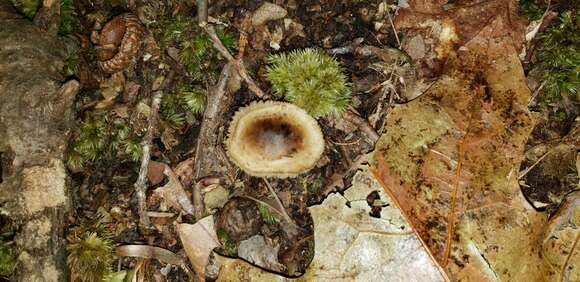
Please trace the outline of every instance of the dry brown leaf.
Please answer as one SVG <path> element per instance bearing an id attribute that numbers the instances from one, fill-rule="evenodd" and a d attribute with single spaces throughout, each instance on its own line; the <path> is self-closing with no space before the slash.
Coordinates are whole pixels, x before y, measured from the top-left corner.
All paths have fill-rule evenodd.
<path id="1" fill-rule="evenodd" d="M 533 125 L 532 118 L 526 107 L 530 94 L 511 36 L 501 33 L 502 18 L 496 18 L 465 46 L 468 51 L 458 53 L 458 60 L 452 57 L 447 66 L 449 71 L 439 79 L 429 92 L 416 101 L 395 109 L 388 118 L 387 134 L 379 141 L 374 158 L 374 173 L 401 209 L 433 257 L 447 272 L 452 281 L 546 281 L 555 274 L 543 260 L 538 251 L 541 245 L 543 227 L 547 219 L 546 215 L 534 211 L 522 197 L 517 180 L 519 166 L 523 153 L 523 147 Z"/>
<path id="2" fill-rule="evenodd" d="M 184 249 L 194 269 L 196 275 L 200 280 L 198 281 L 205 281 L 205 269 L 209 259 L 209 255 L 215 247 L 219 246 L 219 242 L 216 233 L 213 216 L 208 216 L 198 221 L 194 224 L 179 224 L 177 227 L 180 239 Z"/>
<path id="3" fill-rule="evenodd" d="M 156 185 L 162 182 L 164 178 L 164 174 L 163 172 L 165 169 L 165 164 L 158 162 L 154 161 L 150 161 L 148 165 L 147 176 L 149 181 L 151 185 Z"/>
<path id="4" fill-rule="evenodd" d="M 163 167 L 163 173 L 167 176 L 169 180 L 167 184 L 154 190 L 153 194 L 158 196 L 164 199 L 168 204 L 177 209 L 187 214 L 193 214 L 194 210 L 193 204 L 191 202 L 190 197 L 185 191 L 180 181 L 175 174 L 167 164 L 160 163 L 159 163 L 153 165 L 161 164 Z"/>
<path id="5" fill-rule="evenodd" d="M 474 3 L 462 0 L 449 9 L 442 9 L 443 2 L 409 1 L 410 7 L 402 11 L 397 18 L 397 26 L 415 34 L 420 33 L 431 42 L 430 57 L 442 60 L 444 73 L 427 93 L 415 101 L 401 106 L 392 111 L 387 120 L 386 132 L 377 145 L 374 158 L 374 173 L 405 215 L 434 259 L 443 267 L 451 281 L 552 281 L 561 271 L 550 266 L 539 251 L 543 241 L 547 215 L 533 210 L 521 195 L 517 179 L 524 145 L 533 126 L 533 118 L 526 108 L 530 94 L 518 55 L 524 39 L 523 33 L 525 26 L 517 14 L 517 2 L 510 0 L 498 0 Z"/>
<path id="6" fill-rule="evenodd" d="M 486 41 L 492 37 L 500 38 L 518 53 L 523 46 L 525 39 L 526 20 L 518 15 L 518 5 L 516 0 L 500 0 L 482 1 L 464 0 L 456 1 L 450 4 L 446 1 L 414 0 L 409 0 L 406 8 L 399 10 L 395 19 L 395 26 L 398 31 L 403 31 L 409 38 L 413 38 L 419 33 L 427 49 L 424 57 L 419 59 L 416 63 L 423 66 L 424 70 L 419 72 L 425 76 L 437 76 L 442 70 L 447 59 L 458 47 L 468 44 L 475 38 L 482 38 Z M 410 40 L 403 43 L 403 49 L 412 51 L 414 42 Z M 481 36 L 487 31 L 488 35 Z"/>

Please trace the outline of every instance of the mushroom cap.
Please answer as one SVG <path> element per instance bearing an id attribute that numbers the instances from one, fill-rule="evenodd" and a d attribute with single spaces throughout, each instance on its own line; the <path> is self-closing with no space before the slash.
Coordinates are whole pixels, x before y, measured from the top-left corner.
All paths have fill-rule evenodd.
<path id="1" fill-rule="evenodd" d="M 319 159 L 324 151 L 325 141 L 318 123 L 304 110 L 292 104 L 281 102 L 267 101 L 265 102 L 254 102 L 247 106 L 240 109 L 234 116 L 229 128 L 229 135 L 226 141 L 227 154 L 234 163 L 248 174 L 261 177 L 276 177 L 283 178 L 296 176 L 311 169 Z"/>

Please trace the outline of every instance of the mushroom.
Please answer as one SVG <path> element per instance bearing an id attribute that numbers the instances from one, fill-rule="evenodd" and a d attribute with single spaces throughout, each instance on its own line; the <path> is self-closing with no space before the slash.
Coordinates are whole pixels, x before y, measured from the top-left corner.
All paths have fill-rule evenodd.
<path id="1" fill-rule="evenodd" d="M 255 102 L 238 110 L 230 124 L 228 137 L 225 143 L 229 158 L 239 167 L 249 175 L 263 177 L 276 177 L 281 178 L 292 177 L 309 170 L 314 167 L 324 151 L 324 138 L 318 124 L 314 118 L 308 115 L 306 111 L 292 104 L 281 102 L 267 101 L 265 102 Z"/>

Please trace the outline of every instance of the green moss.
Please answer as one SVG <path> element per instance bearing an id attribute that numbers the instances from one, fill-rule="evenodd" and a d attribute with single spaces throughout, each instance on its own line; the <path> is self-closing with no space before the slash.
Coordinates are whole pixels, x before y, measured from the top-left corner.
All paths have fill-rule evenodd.
<path id="1" fill-rule="evenodd" d="M 98 236 L 97 233 L 91 232 L 86 234 L 81 238 L 73 238 L 67 247 L 68 254 L 67 262 L 72 272 L 78 275 L 82 281 L 89 282 L 100 282 L 111 273 L 111 267 L 113 260 L 113 243 L 107 238 Z"/>
<path id="2" fill-rule="evenodd" d="M 0 277 L 8 277 L 14 272 L 16 265 L 17 260 L 16 259 L 16 253 L 12 245 L 6 242 L 0 242 Z"/>
<path id="3" fill-rule="evenodd" d="M 263 220 L 269 225 L 274 225 L 278 224 L 278 219 L 274 216 L 270 210 L 266 205 L 259 203 L 258 202 L 258 206 L 259 212 Z"/>
<path id="4" fill-rule="evenodd" d="M 74 77 L 78 71 L 79 59 L 77 54 L 73 54 L 67 58 L 63 67 L 61 74 L 66 78 Z"/>
<path id="5" fill-rule="evenodd" d="M 206 96 L 206 90 L 194 84 L 180 84 L 174 92 L 164 95 L 162 99 L 160 111 L 163 118 L 169 125 L 175 128 L 182 128 L 185 124 L 192 125 L 195 115 L 201 114 L 205 109 L 207 101 Z"/>
<path id="6" fill-rule="evenodd" d="M 556 103 L 564 98 L 562 96 L 570 96 L 578 99 L 580 84 L 580 32 L 578 32 L 578 26 L 580 26 L 580 16 L 569 11 L 560 15 L 550 27 L 542 34 L 541 39 L 540 46 L 538 50 L 538 63 L 543 64 L 546 68 L 544 76 L 545 81 L 544 94 L 541 98 L 540 102 L 545 104 Z"/>
<path id="7" fill-rule="evenodd" d="M 307 179 L 304 179 L 304 185 L 310 193 L 315 193 L 321 189 L 324 185 L 325 184 L 325 180 L 323 176 L 321 175 L 319 175 L 313 179 L 312 180 L 311 182 L 307 182 Z"/>
<path id="8" fill-rule="evenodd" d="M 343 69 L 336 60 L 320 51 L 313 49 L 307 49 L 288 53 L 273 55 L 268 58 L 269 65 L 268 70 L 268 77 L 271 83 L 275 96 L 282 98 L 304 109 L 310 114 L 315 117 L 320 117 L 332 114 L 338 114 L 346 109 L 350 101 L 351 92 Z"/>
<path id="9" fill-rule="evenodd" d="M 16 10 L 28 18 L 31 19 L 33 18 L 43 2 L 40 0 L 10 0 Z"/>
<path id="10" fill-rule="evenodd" d="M 235 241 L 229 238 L 229 237 L 226 232 L 222 229 L 218 229 L 216 232 L 218 237 L 218 239 L 222 244 L 222 246 L 218 248 L 218 251 L 224 255 L 234 257 L 236 257 L 238 252 L 237 245 Z"/>
<path id="11" fill-rule="evenodd" d="M 200 87 L 185 86 L 179 89 L 179 95 L 182 100 L 182 104 L 190 111 L 194 114 L 198 114 L 202 113 L 205 109 L 207 103 L 206 96 L 206 90 Z"/>
<path id="12" fill-rule="evenodd" d="M 220 69 L 218 62 L 220 58 L 217 52 L 215 51 L 211 41 L 204 31 L 202 30 L 191 16 L 179 14 L 170 21 L 163 24 L 163 32 L 157 36 L 160 40 L 162 46 L 165 47 L 173 46 L 179 50 L 179 61 L 185 68 L 193 81 L 202 82 L 212 77 L 217 75 Z M 217 26 L 216 31 L 218 36 L 226 48 L 230 49 L 234 47 L 235 40 L 233 34 L 227 31 L 223 26 Z"/>
<path id="13" fill-rule="evenodd" d="M 520 0 L 519 3 L 519 10 L 521 14 L 525 16 L 531 21 L 540 19 L 545 11 L 546 10 L 545 3 L 541 1 L 539 2 L 536 0 Z"/>
<path id="14" fill-rule="evenodd" d="M 17 262 L 16 250 L 13 245 L 13 241 L 15 233 L 15 226 L 6 217 L 1 217 L 0 220 L 2 226 L 0 230 L 0 278 L 5 278 L 9 280 L 15 269 Z"/>
<path id="15" fill-rule="evenodd" d="M 114 158 L 118 159 L 129 158 L 136 161 L 140 158 L 141 150 L 139 143 L 140 138 L 131 134 L 131 129 L 125 119 L 110 117 L 107 113 L 89 112 L 85 117 L 81 123 L 76 137 L 73 141 L 69 150 L 67 163 L 72 168 L 78 168 L 98 162 L 110 160 Z"/>
<path id="16" fill-rule="evenodd" d="M 74 5 L 74 0 L 60 0 L 60 18 L 58 34 L 63 35 L 67 35 L 80 30 L 80 22 L 76 13 Z"/>

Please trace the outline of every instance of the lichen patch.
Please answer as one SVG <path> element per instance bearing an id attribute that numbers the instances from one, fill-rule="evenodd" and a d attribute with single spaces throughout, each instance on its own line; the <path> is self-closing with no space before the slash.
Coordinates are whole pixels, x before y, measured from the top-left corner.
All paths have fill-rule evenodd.
<path id="1" fill-rule="evenodd" d="M 48 166 L 36 166 L 24 169 L 22 173 L 23 177 L 22 186 L 23 205 L 25 209 L 25 213 L 32 214 L 45 210 L 43 209 L 61 206 L 65 204 L 67 199 L 66 194 L 66 174 L 63 162 L 53 158 Z"/>

